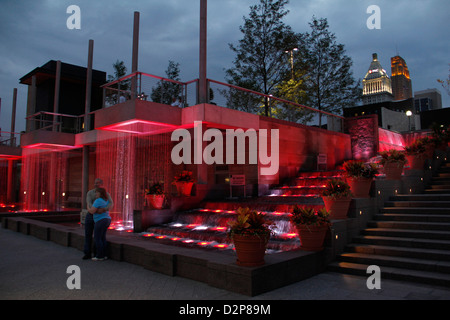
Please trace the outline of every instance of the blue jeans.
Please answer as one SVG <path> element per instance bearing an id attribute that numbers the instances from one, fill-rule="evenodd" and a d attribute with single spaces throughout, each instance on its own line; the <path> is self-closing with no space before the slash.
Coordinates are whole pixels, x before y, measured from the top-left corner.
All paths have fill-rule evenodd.
<path id="1" fill-rule="evenodd" d="M 111 218 L 105 218 L 95 222 L 94 229 L 94 239 L 97 252 L 96 257 L 99 258 L 103 258 L 106 256 L 107 244 L 106 237 L 106 233 L 111 222 Z"/>
<path id="2" fill-rule="evenodd" d="M 92 247 L 92 240 L 94 229 L 94 225 L 93 214 L 88 213 L 86 214 L 85 223 L 85 233 L 84 250 L 83 250 L 86 255 L 91 255 Z"/>

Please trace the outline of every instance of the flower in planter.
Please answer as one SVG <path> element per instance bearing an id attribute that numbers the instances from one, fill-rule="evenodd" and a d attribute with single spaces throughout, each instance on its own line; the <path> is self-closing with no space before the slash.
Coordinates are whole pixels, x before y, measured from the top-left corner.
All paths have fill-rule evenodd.
<path id="1" fill-rule="evenodd" d="M 195 182 L 195 180 L 193 178 L 193 173 L 190 171 L 185 170 L 178 174 L 174 177 L 176 183 L 177 182 Z"/>
<path id="2" fill-rule="evenodd" d="M 321 210 L 316 211 L 311 207 L 300 207 L 295 205 L 293 209 L 292 213 L 290 217 L 290 221 L 295 225 L 305 225 L 320 226 L 325 225 L 329 226 L 331 224 L 329 218 L 330 213 L 324 208 L 320 209 Z"/>
<path id="3" fill-rule="evenodd" d="M 405 146 L 404 148 L 406 155 L 423 155 L 426 151 L 426 146 L 430 143 L 430 139 L 427 137 L 420 137 L 422 138 L 418 138 L 412 143 L 408 146 Z"/>
<path id="4" fill-rule="evenodd" d="M 405 152 L 394 149 L 393 149 L 385 151 L 381 152 L 380 151 L 381 161 L 380 159 L 380 164 L 384 166 L 388 163 L 406 163 L 406 159 Z"/>
<path id="5" fill-rule="evenodd" d="M 271 227 L 273 222 L 265 219 L 263 214 L 257 212 L 257 211 L 246 208 L 239 207 L 236 211 L 237 214 L 236 219 L 228 222 L 230 228 L 228 232 L 228 237 L 231 238 L 235 235 L 244 235 L 251 236 L 255 235 L 265 237 L 269 237 L 272 233 Z"/>
<path id="6" fill-rule="evenodd" d="M 378 168 L 376 164 L 372 163 L 365 163 L 364 161 L 358 160 L 351 160 L 344 162 L 343 167 L 345 171 L 347 176 L 353 178 L 366 178 L 370 179 L 375 177 L 378 172 Z"/>
<path id="7" fill-rule="evenodd" d="M 327 181 L 326 187 L 324 191 L 322 192 L 322 196 L 331 198 L 335 199 L 344 198 L 350 197 L 352 195 L 349 184 L 346 182 L 342 180 L 338 179 L 332 179 Z"/>
<path id="8" fill-rule="evenodd" d="M 147 195 L 152 195 L 152 194 L 156 195 L 160 195 L 164 194 L 163 184 L 159 182 L 157 182 L 153 184 L 149 189 L 145 189 L 145 191 Z"/>

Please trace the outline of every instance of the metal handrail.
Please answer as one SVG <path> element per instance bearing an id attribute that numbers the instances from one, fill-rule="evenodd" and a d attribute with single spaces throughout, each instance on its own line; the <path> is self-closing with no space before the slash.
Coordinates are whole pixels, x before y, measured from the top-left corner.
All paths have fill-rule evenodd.
<path id="1" fill-rule="evenodd" d="M 321 110 L 316 109 L 311 107 L 299 104 L 291 101 L 265 94 L 252 90 L 237 86 L 230 84 L 225 83 L 210 79 L 208 79 L 208 81 L 214 83 L 232 88 L 240 91 L 244 91 L 270 99 L 279 101 L 283 103 L 290 104 L 299 107 L 303 108 L 326 115 L 335 117 L 340 119 L 344 119 L 344 117 Z"/>

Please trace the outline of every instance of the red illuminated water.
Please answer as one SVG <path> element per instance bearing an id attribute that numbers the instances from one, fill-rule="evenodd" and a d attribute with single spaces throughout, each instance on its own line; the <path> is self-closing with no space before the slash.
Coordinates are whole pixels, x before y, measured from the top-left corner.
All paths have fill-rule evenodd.
<path id="1" fill-rule="evenodd" d="M 67 191 L 67 183 L 68 165 L 67 165 L 69 154 L 68 152 L 56 152 L 40 149 L 30 149 L 24 148 L 22 151 L 22 168 L 21 191 L 21 197 L 24 211 L 51 211 L 63 209 Z"/>
<path id="2" fill-rule="evenodd" d="M 104 182 L 104 186 L 111 195 L 114 205 L 110 212 L 113 222 L 124 228 L 129 228 L 133 226 L 133 209 L 139 210 L 143 208 L 145 199 L 145 189 L 149 187 L 153 182 L 164 181 L 171 181 L 170 172 L 170 137 L 168 134 L 150 135 L 146 136 L 126 133 L 99 131 L 98 135 L 99 139 L 97 143 L 95 152 L 96 164 L 95 176 L 101 178 Z M 167 182 L 164 186 L 165 191 L 170 192 L 170 186 Z"/>

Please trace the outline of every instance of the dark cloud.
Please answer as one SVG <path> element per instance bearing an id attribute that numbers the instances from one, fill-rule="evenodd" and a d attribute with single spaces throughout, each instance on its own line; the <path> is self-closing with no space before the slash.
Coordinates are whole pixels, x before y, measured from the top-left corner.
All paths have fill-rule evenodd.
<path id="1" fill-rule="evenodd" d="M 13 87 L 19 90 L 16 130 L 23 130 L 26 104 L 27 87 L 18 83 L 19 78 L 35 68 L 53 59 L 84 66 L 87 62 L 88 40 L 94 39 L 94 68 L 112 73 L 112 65 L 117 59 L 125 61 L 129 72 L 131 67 L 133 12 L 140 11 L 140 32 L 139 69 L 145 72 L 163 76 L 169 60 L 180 63 L 182 80 L 187 81 L 198 77 L 199 0 L 143 0 L 139 1 L 99 0 L 1 0 L 0 5 L 0 57 L 3 64 L 0 70 L 0 96 L 2 100 L 0 123 L 2 130 L 9 131 Z M 285 21 L 296 32 L 307 32 L 312 16 L 327 18 L 332 32 L 336 34 L 338 42 L 344 44 L 348 54 L 353 60 L 353 73 L 356 79 L 364 77 L 369 66 L 372 53 L 377 52 L 383 67 L 390 73 L 390 58 L 398 52 L 406 61 L 410 70 L 415 91 L 435 87 L 441 91 L 445 106 L 450 106 L 448 97 L 435 79 L 448 77 L 449 50 L 448 31 L 450 24 L 448 18 L 450 2 L 446 0 L 291 0 L 287 7 L 290 11 Z M 208 1 L 208 77 L 223 82 L 224 68 L 231 67 L 234 55 L 227 44 L 237 42 L 242 36 L 238 27 L 243 24 L 243 17 L 248 15 L 250 5 L 256 4 L 259 0 L 233 0 L 213 1 Z M 81 30 L 69 30 L 66 26 L 67 15 L 66 8 L 73 3 L 81 7 Z M 369 5 L 378 5 L 381 10 L 381 30 L 369 30 L 365 24 L 369 16 L 365 11 Z"/>

